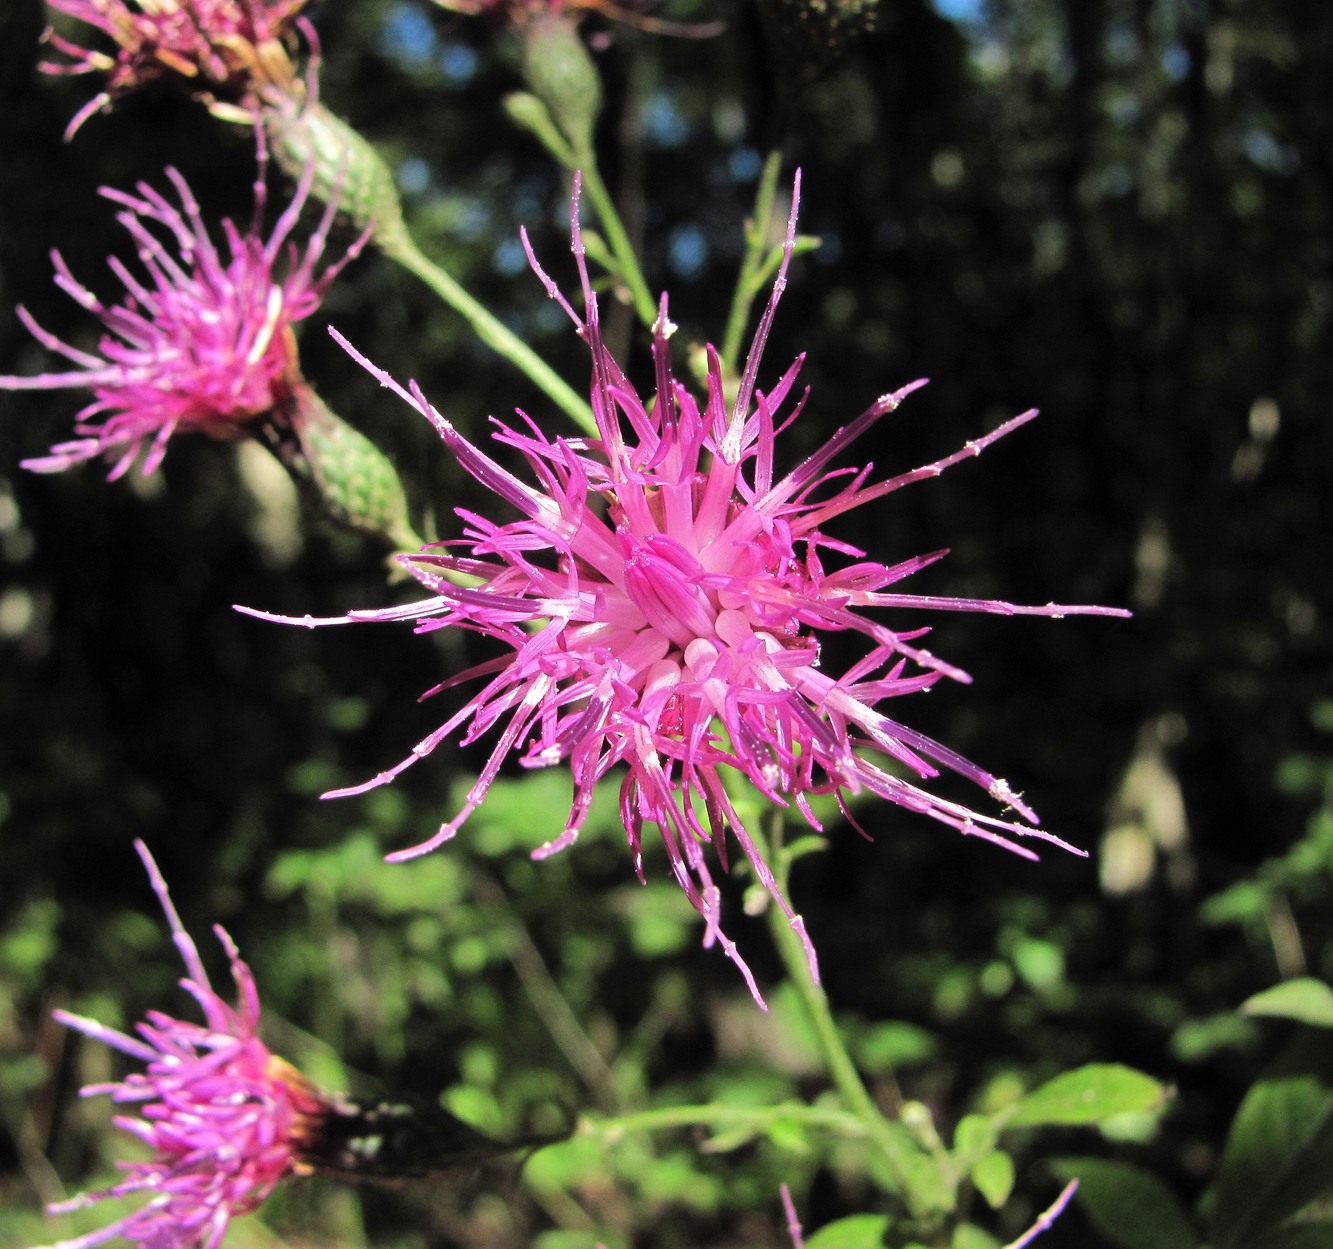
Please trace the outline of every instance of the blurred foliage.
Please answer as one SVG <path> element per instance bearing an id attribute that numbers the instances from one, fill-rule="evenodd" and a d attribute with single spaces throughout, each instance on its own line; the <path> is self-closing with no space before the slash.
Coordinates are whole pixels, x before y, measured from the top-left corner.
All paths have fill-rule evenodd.
<path id="1" fill-rule="evenodd" d="M 671 17 L 727 21 L 720 37 L 684 41 L 587 20 L 607 96 L 596 141 L 653 285 L 670 287 L 680 346 L 720 337 L 762 153 L 775 142 L 805 174 L 802 228 L 823 243 L 795 266 L 768 360 L 809 352 L 810 416 L 791 433 L 793 457 L 891 387 L 924 373 L 934 378 L 863 450 L 883 469 L 926 463 L 1030 404 L 1045 416 L 985 458 L 892 499 L 869 532 L 838 535 L 896 558 L 950 544 L 932 593 L 1131 604 L 1134 622 L 946 619 L 931 645 L 977 678 L 910 707 L 909 722 L 1014 781 L 1054 828 L 1101 859 L 1020 863 L 892 811 L 866 810 L 796 866 L 793 888 L 854 1056 L 882 1104 L 915 1107 L 978 1193 L 954 1249 L 994 1246 L 1028 1226 L 1066 1173 L 1084 1177 L 1080 1198 L 1042 1245 L 1327 1247 L 1330 1078 L 1317 988 L 1255 998 L 1284 981 L 1333 982 L 1333 637 L 1329 584 L 1333 273 L 1333 7 L 1290 0 L 997 0 L 973 5 L 880 0 L 874 30 L 814 67 L 770 47 L 754 6 L 680 1 Z M 232 1249 L 323 1243 L 388 1246 L 787 1245 L 777 1185 L 792 1185 L 812 1249 L 861 1249 L 888 1233 L 861 1145 L 780 1113 L 789 1101 L 836 1109 L 786 992 L 761 1016 L 655 860 L 635 882 L 610 790 L 576 847 L 537 864 L 527 854 L 561 826 L 569 788 L 555 773 L 507 779 L 448 848 L 403 867 L 380 862 L 451 815 L 479 756 L 442 750 L 388 790 L 327 804 L 317 794 L 376 774 L 444 718 L 412 697 L 475 657 L 471 642 L 371 627 L 310 634 L 237 616 L 231 603 L 324 616 L 385 601 L 379 552 L 356 537 L 304 527 L 288 487 L 234 448 L 178 438 L 158 478 L 106 485 L 97 468 L 37 479 L 15 466 L 68 434 L 71 396 L 7 395 L 0 418 L 0 1245 L 17 1248 L 99 1225 L 103 1216 L 53 1231 L 38 1205 L 106 1177 L 115 1154 L 106 1104 L 74 1097 L 114 1060 L 49 1022 L 61 1004 L 121 1026 L 174 1001 L 180 970 L 129 843 L 149 842 L 211 970 L 226 973 L 206 925 L 223 922 L 257 971 L 271 1045 L 333 1088 L 431 1098 L 500 1136 L 704 1101 L 766 1112 L 761 1124 L 711 1136 L 695 1127 L 571 1140 L 527 1160 L 400 1192 L 293 1183 L 228 1236 Z M 497 106 L 519 83 L 519 51 L 503 32 L 417 0 L 343 0 L 310 8 L 323 45 L 322 98 L 377 143 L 394 171 L 415 238 L 574 382 L 587 374 L 583 350 L 525 266 L 519 224 L 557 280 L 570 281 L 565 178 Z M 248 217 L 253 143 L 172 94 L 149 91 L 60 139 L 90 83 L 39 76 L 40 0 L 10 0 L 0 18 L 0 372 L 35 373 L 49 364 L 8 309 L 20 303 L 60 336 L 86 343 L 91 325 L 51 283 L 50 248 L 98 291 L 125 237 L 96 191 L 181 169 L 209 211 Z M 404 273 L 367 254 L 329 291 L 327 320 L 465 428 L 546 402 Z M 302 364 L 335 408 L 404 466 L 416 528 L 444 534 L 476 496 L 431 433 L 310 324 Z M 1105 1118 L 1030 1118 L 1076 1067 L 1093 1086 L 1123 1063 L 1152 1074 L 1173 1096 L 1111 1101 Z M 724 882 L 730 925 L 765 988 L 780 974 L 739 878 Z M 612 348 L 640 369 L 647 357 L 628 308 L 610 310 Z"/>

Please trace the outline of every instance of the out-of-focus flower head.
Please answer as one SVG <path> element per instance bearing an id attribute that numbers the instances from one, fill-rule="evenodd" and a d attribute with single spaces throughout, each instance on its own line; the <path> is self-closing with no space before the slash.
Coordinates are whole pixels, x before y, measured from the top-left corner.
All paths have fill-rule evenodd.
<path id="1" fill-rule="evenodd" d="M 572 229 L 586 315 L 580 317 L 528 251 L 535 270 L 591 349 L 597 439 L 553 437 L 522 413 L 517 428 L 498 424 L 494 441 L 524 459 L 535 482 L 523 480 L 464 437 L 414 386 L 407 391 L 347 346 L 356 358 L 432 421 L 461 466 L 519 515 L 505 522 L 460 509 L 464 536 L 400 560 L 432 593 L 424 601 L 328 619 L 289 620 L 308 625 L 411 620 L 420 632 L 460 626 L 512 651 L 445 679 L 431 694 L 481 680 L 482 687 L 404 760 L 366 783 L 327 796 L 354 794 L 385 783 L 452 736 L 467 745 L 496 730 L 495 746 L 459 813 L 422 844 L 389 857 L 398 861 L 428 852 L 454 836 L 512 754 L 526 767 L 570 766 L 575 792 L 564 828 L 533 854 L 540 859 L 573 843 L 587 814 L 596 784 L 624 763 L 620 808 L 638 871 L 645 825 L 656 827 L 677 881 L 706 923 L 706 943 L 720 942 L 760 998 L 753 977 L 718 925 L 719 895 L 704 852 L 709 845 L 726 865 L 728 830 L 813 956 L 800 919 L 780 892 L 755 832 L 736 810 L 736 781 L 820 828 L 810 797 L 868 793 L 1033 858 L 1015 839 L 1042 838 L 1061 846 L 1007 783 L 878 709 L 886 702 L 967 675 L 916 644 L 928 630 L 911 618 L 929 609 L 1014 615 L 1126 614 L 1100 607 L 1037 606 L 903 593 L 891 588 L 944 556 L 943 550 L 885 565 L 825 531 L 837 517 L 973 455 L 1036 415 L 1029 411 L 936 464 L 873 483 L 870 470 L 829 467 L 851 444 L 923 383 L 882 396 L 785 476 L 778 470 L 776 436 L 803 412 L 807 396 L 796 391 L 800 357 L 764 392 L 757 387 L 762 356 L 794 248 L 798 177 L 781 268 L 736 390 L 726 385 L 717 353 L 709 347 L 707 392 L 701 404 L 672 373 L 666 296 L 654 329 L 655 399 L 645 403 L 605 346 L 575 210 Z M 1002 810 L 982 814 L 918 785 L 948 769 L 978 784 Z M 860 634 L 867 648 L 841 676 L 821 666 L 821 637 L 833 633 Z M 909 616 L 895 628 L 868 617 L 866 609 Z"/>
<path id="2" fill-rule="evenodd" d="M 365 246 L 364 234 L 342 258 L 317 271 L 338 206 L 331 197 L 320 223 L 302 251 L 290 237 L 309 194 L 312 173 L 309 169 L 267 239 L 261 235 L 267 153 L 261 140 L 254 215 L 247 232 L 224 220 L 225 254 L 214 245 L 189 186 L 175 169 L 166 170 L 180 207 L 143 182 L 135 195 L 104 187 L 101 194 L 122 208 L 117 218 L 134 240 L 145 277 L 137 277 L 115 257 L 108 264 L 126 290 L 121 303 L 107 307 L 74 277 L 57 251 L 53 256 L 57 285 L 104 323 L 97 355 L 78 349 L 45 330 L 20 306 L 18 314 L 37 341 L 79 366 L 72 371 L 0 378 L 0 390 L 90 389 L 95 398 L 75 416 L 77 439 L 56 445 L 49 455 L 23 462 L 28 469 L 52 473 L 101 455 L 113 458 L 112 480 L 126 472 L 145 445 L 144 474 L 158 466 L 175 431 L 194 431 L 224 440 L 246 436 L 262 417 L 283 424 L 303 386 L 293 326 L 314 313 L 329 282 Z"/>
<path id="3" fill-rule="evenodd" d="M 606 18 L 647 32 L 692 37 L 709 37 L 721 32 L 722 23 L 683 23 L 661 18 L 651 12 L 656 6 L 656 0 L 434 0 L 442 8 L 463 14 L 486 16 L 505 26 L 520 29 L 536 18 L 563 16 L 574 22 L 587 13 L 596 13 Z"/>
<path id="4" fill-rule="evenodd" d="M 153 1154 L 149 1160 L 120 1163 L 126 1176 L 113 1186 L 49 1206 L 50 1213 L 68 1213 L 108 1199 L 143 1193 L 148 1203 L 97 1231 L 61 1242 L 52 1249 L 88 1249 L 120 1235 L 154 1249 L 216 1249 L 233 1217 L 256 1209 L 283 1178 L 312 1170 L 303 1153 L 317 1141 L 336 1103 L 290 1065 L 272 1053 L 258 1037 L 260 1003 L 253 976 L 223 928 L 214 929 L 229 959 L 238 1002 L 232 1007 L 213 990 L 194 943 L 182 925 L 157 866 L 143 843 L 135 842 L 189 974 L 180 984 L 200 1005 L 205 1022 L 196 1025 L 153 1010 L 131 1036 L 70 1012 L 54 1011 L 55 1019 L 144 1063 L 146 1069 L 114 1082 L 85 1086 L 82 1096 L 109 1095 L 115 1103 L 135 1109 L 114 1119 L 120 1129 L 143 1142 Z"/>
<path id="5" fill-rule="evenodd" d="M 213 111 L 226 119 L 249 121 L 257 112 L 259 95 L 269 88 L 284 92 L 294 90 L 297 78 L 290 55 L 298 24 L 310 31 L 300 14 L 310 0 L 48 0 L 52 8 L 101 31 L 117 45 L 114 53 L 84 47 L 51 29 L 45 38 L 69 60 L 45 62 L 40 68 L 51 74 L 105 74 L 106 87 L 76 114 L 65 135 L 69 138 L 90 115 L 127 93 L 156 80 L 175 79 L 205 100 Z"/>

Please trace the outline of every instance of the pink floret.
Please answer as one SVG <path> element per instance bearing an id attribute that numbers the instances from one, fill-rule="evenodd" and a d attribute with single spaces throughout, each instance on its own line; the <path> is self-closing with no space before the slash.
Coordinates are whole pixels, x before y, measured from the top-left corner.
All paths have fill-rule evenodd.
<path id="1" fill-rule="evenodd" d="M 643 401 L 603 343 L 596 297 L 586 268 L 575 206 L 573 234 L 586 314 L 580 317 L 533 259 L 548 292 L 571 317 L 593 356 L 591 401 L 601 438 L 552 438 L 525 416 L 517 428 L 498 424 L 493 440 L 525 459 L 532 481 L 518 477 L 463 436 L 414 386 L 406 391 L 344 343 L 357 359 L 431 420 L 460 464 L 520 516 L 502 523 L 462 510 L 463 537 L 400 560 L 433 596 L 409 605 L 296 623 L 315 625 L 366 621 L 416 621 L 418 632 L 457 626 L 503 643 L 513 654 L 448 678 L 430 693 L 481 680 L 481 688 L 402 762 L 341 796 L 383 784 L 451 737 L 465 746 L 495 731 L 495 745 L 461 811 L 426 842 L 389 858 L 410 859 L 452 838 L 512 755 L 526 767 L 570 766 L 575 793 L 565 826 L 533 854 L 540 859 L 573 843 L 600 781 L 623 763 L 619 803 L 639 876 L 644 826 L 655 826 L 680 887 L 759 999 L 753 977 L 718 925 L 719 896 L 704 851 L 710 845 L 725 868 L 728 830 L 815 960 L 801 920 L 778 888 L 755 833 L 732 802 L 735 780 L 819 828 L 810 797 L 869 793 L 1032 858 L 1017 837 L 1067 844 L 1036 827 L 1037 817 L 1002 780 L 879 710 L 885 701 L 967 675 L 917 645 L 928 629 L 882 625 L 864 611 L 969 611 L 1011 615 L 1126 614 L 1108 608 L 1014 603 L 900 593 L 896 585 L 946 554 L 940 551 L 885 565 L 823 531 L 839 515 L 975 455 L 1036 415 L 1029 411 L 939 462 L 872 484 L 869 471 L 831 468 L 836 458 L 923 382 L 883 395 L 785 476 L 777 469 L 776 436 L 803 412 L 808 394 L 797 389 L 799 358 L 763 392 L 756 387 L 761 360 L 795 243 L 795 194 L 783 262 L 736 391 L 725 385 L 718 355 L 709 347 L 706 395 L 701 404 L 672 373 L 666 297 L 654 328 L 655 399 Z M 945 769 L 979 784 L 1002 810 L 985 815 L 921 787 Z M 839 676 L 821 667 L 821 637 L 852 632 L 865 638 L 864 654 Z"/>
<path id="2" fill-rule="evenodd" d="M 153 1010 L 131 1036 L 65 1011 L 55 1011 L 55 1019 L 146 1064 L 145 1069 L 115 1082 L 85 1086 L 83 1096 L 108 1095 L 116 1102 L 137 1107 L 137 1113 L 116 1116 L 116 1126 L 143 1142 L 153 1154 L 149 1161 L 121 1162 L 126 1178 L 108 1188 L 49 1206 L 50 1214 L 68 1213 L 108 1199 L 143 1193 L 148 1204 L 96 1231 L 58 1243 L 50 1249 L 88 1249 L 120 1235 L 152 1249 L 216 1249 L 233 1217 L 256 1209 L 283 1178 L 309 1170 L 301 1151 L 316 1134 L 332 1104 L 316 1087 L 259 1041 L 260 1004 L 253 976 L 224 929 L 214 929 L 228 956 L 238 1001 L 233 1008 L 213 991 L 193 941 L 183 928 L 153 859 L 142 843 L 136 843 L 190 975 L 180 983 L 201 1007 L 205 1022 L 196 1025 Z"/>
<path id="3" fill-rule="evenodd" d="M 43 62 L 41 69 L 50 74 L 106 74 L 106 88 L 79 111 L 65 133 L 69 138 L 91 114 L 107 107 L 115 99 L 152 81 L 177 77 L 210 100 L 243 101 L 242 111 L 254 111 L 256 93 L 267 85 L 286 84 L 292 70 L 283 46 L 310 0 L 173 0 L 169 3 L 149 3 L 145 0 L 49 0 L 50 7 L 101 32 L 116 45 L 114 54 L 85 46 L 49 30 L 45 39 L 68 60 Z"/>
<path id="4" fill-rule="evenodd" d="M 112 458 L 111 479 L 124 475 L 142 451 L 145 475 L 157 468 L 175 431 L 199 432 L 221 440 L 245 437 L 262 417 L 281 422 L 301 379 L 293 326 L 316 311 L 326 286 L 365 243 L 364 235 L 341 260 L 316 273 L 337 208 L 333 196 L 317 230 L 301 252 L 290 237 L 310 190 L 313 168 L 301 180 L 295 196 L 267 239 L 260 234 L 266 158 L 261 142 L 255 216 L 247 232 L 224 220 L 225 254 L 214 245 L 190 189 L 176 169 L 166 170 L 180 207 L 143 182 L 133 195 L 104 187 L 102 194 L 122 209 L 117 218 L 133 239 L 145 275 L 140 279 L 115 257 L 108 265 L 126 290 L 122 302 L 108 307 L 74 278 L 58 253 L 53 253 L 57 285 L 104 324 L 97 354 L 81 351 L 46 331 L 21 307 L 18 315 L 39 343 L 78 365 L 77 369 L 28 377 L 0 376 L 0 390 L 89 389 L 94 399 L 75 416 L 76 439 L 55 445 L 49 454 L 22 462 L 36 472 L 58 472 L 94 457 Z"/>

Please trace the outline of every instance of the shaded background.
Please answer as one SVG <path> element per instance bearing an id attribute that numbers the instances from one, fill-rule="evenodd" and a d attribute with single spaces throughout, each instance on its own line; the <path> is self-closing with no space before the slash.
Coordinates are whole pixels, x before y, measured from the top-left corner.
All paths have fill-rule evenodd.
<path id="1" fill-rule="evenodd" d="M 698 43 L 590 24 L 610 97 L 599 137 L 656 286 L 669 287 L 681 345 L 719 337 L 762 153 L 776 141 L 806 180 L 801 226 L 824 243 L 796 265 L 768 355 L 771 373 L 805 350 L 811 407 L 787 440 L 792 459 L 888 388 L 933 378 L 856 453 L 888 473 L 933 460 L 1030 405 L 1044 415 L 982 458 L 884 501 L 839 534 L 889 561 L 950 545 L 916 592 L 1130 605 L 1134 621 L 941 618 L 931 645 L 976 678 L 903 709 L 903 718 L 1013 782 L 1052 828 L 1094 854 L 1026 864 L 890 809 L 861 815 L 873 845 L 840 827 L 794 882 L 837 1007 L 896 1032 L 903 1087 L 947 1121 L 1005 1088 L 1089 1060 L 1128 1061 L 1178 1085 L 1179 1097 L 1155 1136 L 1100 1146 L 1154 1168 L 1189 1201 L 1203 1188 L 1240 1094 L 1277 1042 L 1226 1014 L 1250 993 L 1293 973 L 1332 977 L 1323 807 L 1330 774 L 1329 470 L 1333 208 L 1333 9 L 1286 0 L 1008 0 L 979 6 L 884 0 L 876 32 L 825 59 L 764 29 L 752 5 L 725 7 L 726 34 Z M 96 467 L 40 478 L 15 467 L 68 435 L 76 395 L 0 400 L 0 1039 L 0 1192 L 17 1246 L 53 1234 L 28 1213 L 94 1162 L 99 1122 L 69 1100 L 91 1057 L 66 1053 L 45 1016 L 69 1000 L 113 1023 L 160 1004 L 176 974 L 129 840 L 150 843 L 200 941 L 213 918 L 230 927 L 266 987 L 280 1046 L 352 1083 L 454 1098 L 499 1130 L 557 1118 L 560 1105 L 635 1105 L 670 1088 L 702 1096 L 751 1081 L 758 1097 L 812 1087 L 809 1063 L 747 1019 L 730 965 L 701 951 L 683 899 L 634 886 L 611 819 L 563 859 L 533 867 L 528 807 L 410 870 L 374 868 L 376 856 L 432 831 L 473 756 L 446 751 L 373 798 L 318 804 L 320 790 L 373 775 L 444 717 L 412 699 L 463 656 L 383 626 L 309 634 L 236 616 L 232 602 L 318 616 L 388 601 L 379 550 L 298 521 L 283 483 L 235 448 L 178 438 L 157 477 L 106 484 Z M 526 269 L 515 234 L 526 223 L 548 268 L 568 287 L 566 187 L 533 142 L 498 117 L 496 97 L 518 86 L 512 51 L 496 31 L 419 3 L 361 1 L 312 8 L 324 47 L 323 98 L 379 144 L 396 170 L 416 237 L 576 382 L 587 374 L 580 346 Z M 253 142 L 169 93 L 147 92 L 60 140 L 90 84 L 36 73 L 42 5 L 13 0 L 0 20 L 0 371 L 29 374 L 53 366 L 8 310 L 18 303 L 71 342 L 94 328 L 50 282 L 50 247 L 96 290 L 113 293 L 104 257 L 128 250 L 97 185 L 128 186 L 176 164 L 209 210 L 248 219 Z M 462 425 L 546 405 L 406 274 L 369 255 L 340 278 L 319 314 Z M 706 1165 L 682 1147 L 680 1190 L 624 1187 L 586 1200 L 607 1226 L 660 1245 L 777 1241 L 781 1222 L 737 1215 L 785 1176 L 805 1185 L 808 1227 L 873 1199 L 838 1177 L 759 1150 Z M 294 1196 L 285 1226 L 378 1243 L 527 1243 L 562 1215 L 528 1194 L 468 1180 L 452 1199 Z M 386 395 L 310 323 L 302 363 L 327 400 L 410 468 L 412 503 L 447 533 L 456 503 L 480 503 L 421 421 Z M 555 1060 L 522 972 L 525 933 L 611 1064 L 605 1076 Z M 735 888 L 730 923 L 766 983 L 778 973 Z M 1018 1182 L 1038 1204 L 1051 1182 L 1035 1156 Z M 1091 1243 L 1076 1213 L 1046 1243 Z M 562 810 L 565 791 L 552 777 L 537 818 Z M 646 356 L 621 319 L 632 376 Z"/>

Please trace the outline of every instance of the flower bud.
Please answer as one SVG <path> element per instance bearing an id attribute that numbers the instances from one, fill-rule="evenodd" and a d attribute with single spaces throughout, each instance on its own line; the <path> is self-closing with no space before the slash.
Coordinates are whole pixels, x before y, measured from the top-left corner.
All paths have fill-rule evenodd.
<path id="1" fill-rule="evenodd" d="M 336 198 L 340 210 L 360 229 L 373 227 L 374 242 L 390 256 L 410 242 L 402 218 L 401 206 L 393 175 L 373 145 L 347 123 L 317 101 L 301 104 L 289 98 L 272 98 L 263 116 L 272 150 L 281 168 L 293 179 L 299 179 L 309 166 L 315 170 L 311 194 L 323 202 Z"/>
<path id="2" fill-rule="evenodd" d="M 546 106 L 560 131 L 573 148 L 576 158 L 591 150 L 594 126 L 602 103 L 601 83 L 598 72 L 572 20 L 557 13 L 546 13 L 534 17 L 522 27 L 524 75 L 531 90 Z"/>
<path id="3" fill-rule="evenodd" d="M 332 412 L 312 388 L 305 384 L 295 390 L 286 423 L 275 422 L 268 431 L 270 446 L 306 493 L 315 497 L 320 508 L 335 522 L 383 539 L 396 548 L 418 549 L 422 544 L 409 521 L 406 498 L 398 473 L 386 457 L 371 441 Z"/>

